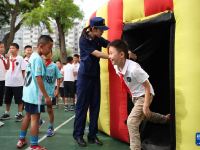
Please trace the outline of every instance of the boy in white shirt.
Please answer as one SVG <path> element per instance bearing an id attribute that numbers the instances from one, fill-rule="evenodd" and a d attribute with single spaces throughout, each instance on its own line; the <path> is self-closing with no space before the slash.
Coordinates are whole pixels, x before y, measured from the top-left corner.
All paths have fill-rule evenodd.
<path id="1" fill-rule="evenodd" d="M 157 113 L 152 112 L 148 109 L 153 99 L 154 93 L 154 92 L 153 88 L 148 79 L 149 75 L 141 68 L 139 64 L 133 61 L 126 59 L 128 55 L 128 45 L 126 41 L 119 39 L 121 40 L 116 40 L 112 42 L 108 45 L 109 49 L 109 57 L 115 69 L 121 80 L 122 86 L 130 95 L 134 104 L 134 107 L 128 117 L 127 124 L 129 132 L 130 140 L 130 149 L 133 150 L 141 150 L 141 144 L 139 130 L 139 126 L 141 123 L 143 119 L 156 123 L 165 124 L 169 124 L 170 120 L 170 116 L 169 115 L 165 116 Z"/>
<path id="2" fill-rule="evenodd" d="M 64 88 L 63 75 L 61 79 L 60 78 L 60 83 L 59 94 L 63 101 L 63 105 L 65 108 L 65 103 L 64 92 Z M 56 64 L 59 70 L 61 75 L 62 75 L 64 71 L 63 70 L 61 62 L 58 60 L 57 59 Z M 58 108 L 58 97 L 56 97 L 56 105 L 52 108 Z M 57 87 L 57 78 L 55 83 L 56 89 Z"/>
<path id="3" fill-rule="evenodd" d="M 25 63 L 25 67 L 26 69 L 28 64 L 29 58 L 30 58 L 32 53 L 33 53 L 32 46 L 28 45 L 26 45 L 24 49 L 24 52 L 26 56 L 24 59 Z"/>
<path id="4" fill-rule="evenodd" d="M 5 50 L 4 43 L 0 41 L 0 106 L 2 106 L 3 102 L 4 93 L 5 87 L 5 78 L 6 70 L 8 70 L 10 66 L 9 57 L 6 53 L 5 58 L 4 57 L 2 54 L 3 54 Z M 0 122 L 0 126 L 4 125 L 4 123 L 2 122 Z"/>
<path id="5" fill-rule="evenodd" d="M 74 78 L 75 80 L 74 88 L 75 98 L 75 102 L 77 99 L 77 85 L 76 87 L 78 73 L 79 67 L 80 66 L 79 59 L 79 55 L 78 54 L 74 54 L 73 61 L 75 62 L 73 64 L 76 70 L 77 74 Z"/>
<path id="6" fill-rule="evenodd" d="M 71 57 L 67 57 L 67 66 L 66 64 L 63 68 L 64 72 L 64 89 L 65 105 L 65 111 L 69 111 L 68 104 L 67 105 L 68 101 L 68 97 L 70 97 L 71 101 L 71 105 L 70 110 L 73 111 L 75 107 L 74 106 L 74 95 L 75 97 L 74 88 L 74 76 L 78 75 L 77 74 L 76 70 L 73 64 L 72 65 L 73 61 L 73 58 Z"/>
<path id="7" fill-rule="evenodd" d="M 19 50 L 19 45 L 15 43 L 12 43 L 10 47 L 9 51 L 11 55 L 10 58 L 10 67 L 6 74 L 5 91 L 5 101 L 6 107 L 5 114 L 0 118 L 1 120 L 5 120 L 10 119 L 9 108 L 10 110 L 11 103 L 14 95 L 15 103 L 18 104 L 19 114 L 15 120 L 17 122 L 22 121 L 23 117 L 22 116 L 23 103 L 22 96 L 24 82 L 24 78 L 25 64 L 23 58 L 17 54 Z"/>

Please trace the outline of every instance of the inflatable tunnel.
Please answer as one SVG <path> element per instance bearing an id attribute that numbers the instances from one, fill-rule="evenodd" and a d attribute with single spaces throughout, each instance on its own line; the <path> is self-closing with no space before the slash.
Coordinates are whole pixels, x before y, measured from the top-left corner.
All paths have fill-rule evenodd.
<path id="1" fill-rule="evenodd" d="M 104 38 L 110 41 L 121 38 L 127 41 L 132 52 L 137 54 L 138 58 L 136 62 L 140 64 L 145 71 L 150 75 L 149 79 L 155 91 L 155 96 L 153 102 L 150 107 L 151 111 L 160 113 L 165 115 L 171 113 L 171 122 L 169 126 L 165 125 L 161 125 L 143 121 L 140 128 L 142 147 L 145 150 L 198 150 L 198 132 L 200 132 L 200 124 L 199 113 L 200 115 L 199 103 L 200 95 L 198 94 L 200 85 L 200 22 L 199 16 L 200 12 L 199 8 L 200 4 L 200 0 L 129 0 L 111 0 L 91 15 L 91 17 L 104 17 L 107 26 L 111 29 L 103 33 Z M 101 105 L 98 123 L 99 130 L 115 138 L 129 143 L 129 139 L 128 130 L 126 124 L 126 120 L 133 106 L 132 102 L 128 95 L 125 91 L 121 91 L 120 79 L 116 74 L 110 60 L 100 60 L 101 72 Z M 103 53 L 108 53 L 108 49 L 102 49 Z"/>

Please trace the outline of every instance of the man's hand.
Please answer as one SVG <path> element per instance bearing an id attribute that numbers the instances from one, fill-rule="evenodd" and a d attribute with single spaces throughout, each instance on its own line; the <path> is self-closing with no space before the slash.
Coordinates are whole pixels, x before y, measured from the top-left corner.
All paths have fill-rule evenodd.
<path id="1" fill-rule="evenodd" d="M 54 96 L 57 97 L 59 94 L 59 90 L 55 90 L 54 92 Z"/>
<path id="2" fill-rule="evenodd" d="M 128 52 L 129 56 L 129 60 L 130 59 L 132 58 L 135 62 L 137 59 L 137 55 L 133 53 L 129 50 Z"/>
<path id="3" fill-rule="evenodd" d="M 147 119 L 148 117 L 148 120 L 151 116 L 151 112 L 149 108 L 149 107 L 144 105 L 143 108 L 143 112 Z"/>
<path id="4" fill-rule="evenodd" d="M 52 102 L 50 97 L 49 96 L 45 98 L 45 103 L 48 105 L 52 105 Z"/>
<path id="5" fill-rule="evenodd" d="M 9 59 L 9 55 L 7 54 L 5 54 L 5 57 L 8 61 Z"/>

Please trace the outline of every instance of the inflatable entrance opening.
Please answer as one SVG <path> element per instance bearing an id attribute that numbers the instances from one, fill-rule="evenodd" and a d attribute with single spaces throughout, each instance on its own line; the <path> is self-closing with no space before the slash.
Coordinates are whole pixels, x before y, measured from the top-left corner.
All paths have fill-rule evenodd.
<path id="1" fill-rule="evenodd" d="M 161 114 L 171 114 L 170 110 L 174 112 L 174 97 L 173 99 L 174 91 L 169 89 L 174 88 L 174 68 L 171 64 L 174 60 L 174 48 L 175 22 L 173 13 L 167 12 L 157 16 L 153 16 L 142 21 L 141 22 L 129 23 L 124 24 L 123 31 L 122 39 L 126 40 L 129 45 L 129 49 L 138 56 L 137 61 L 141 66 L 150 76 L 149 80 L 153 87 L 155 92 L 155 97 L 154 97 L 152 105 L 150 106 L 150 110 Z M 170 150 L 171 146 L 171 142 L 170 132 L 175 131 L 173 130 L 170 131 L 170 126 L 156 124 L 149 122 L 143 121 L 140 127 L 141 138 L 142 144 L 142 148 L 146 150 L 158 149 L 159 150 Z M 132 109 L 133 105 L 132 100 L 127 97 L 128 103 L 127 101 L 128 115 Z M 172 130 L 175 126 L 171 127 Z M 172 136 L 175 134 L 171 134 Z"/>

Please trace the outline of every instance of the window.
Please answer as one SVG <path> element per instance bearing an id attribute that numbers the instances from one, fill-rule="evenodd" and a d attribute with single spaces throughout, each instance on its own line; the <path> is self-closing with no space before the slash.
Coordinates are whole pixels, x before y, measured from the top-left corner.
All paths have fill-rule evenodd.
<path id="1" fill-rule="evenodd" d="M 74 51 L 78 51 L 78 49 L 76 47 Z"/>
<path id="2" fill-rule="evenodd" d="M 73 37 L 69 37 L 69 39 L 73 39 Z"/>

